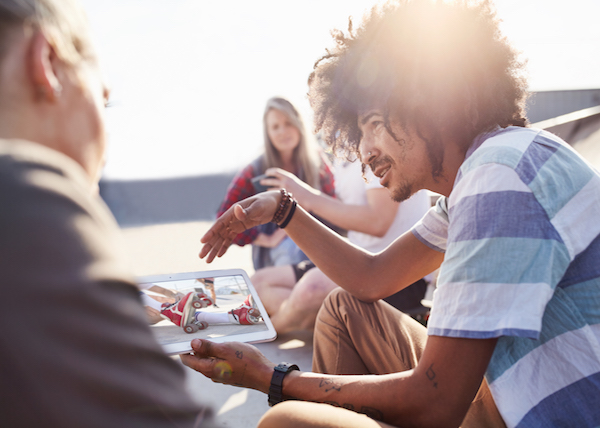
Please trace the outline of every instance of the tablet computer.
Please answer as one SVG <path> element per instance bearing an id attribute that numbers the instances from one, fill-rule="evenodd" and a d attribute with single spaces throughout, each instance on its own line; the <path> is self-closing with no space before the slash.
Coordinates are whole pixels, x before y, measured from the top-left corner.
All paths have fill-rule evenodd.
<path id="1" fill-rule="evenodd" d="M 149 319 L 153 333 L 167 354 L 172 355 L 191 352 L 191 340 L 198 337 L 216 342 L 236 341 L 254 343 L 269 341 L 276 339 L 276 333 L 263 305 L 246 272 L 240 269 L 220 270 L 167 274 L 139 277 L 138 282 L 143 293 L 147 296 L 142 299 L 148 303 L 147 307 L 158 307 L 164 303 L 168 304 L 177 301 L 182 303 L 173 307 L 172 317 L 180 322 L 179 326 L 170 319 L 160 316 L 154 311 L 155 315 Z"/>

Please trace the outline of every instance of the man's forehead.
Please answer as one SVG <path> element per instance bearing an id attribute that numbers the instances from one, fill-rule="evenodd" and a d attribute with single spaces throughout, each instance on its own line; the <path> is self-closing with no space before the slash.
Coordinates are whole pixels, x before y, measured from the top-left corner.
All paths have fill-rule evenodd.
<path id="1" fill-rule="evenodd" d="M 374 116 L 378 116 L 379 117 L 383 116 L 383 114 L 382 110 L 375 108 L 371 108 L 359 112 L 357 118 L 358 124 L 359 126 L 364 125 Z"/>

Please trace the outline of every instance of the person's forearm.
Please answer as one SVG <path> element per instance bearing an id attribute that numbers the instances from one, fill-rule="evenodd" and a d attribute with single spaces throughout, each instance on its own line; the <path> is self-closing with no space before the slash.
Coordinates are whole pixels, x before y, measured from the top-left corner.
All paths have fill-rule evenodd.
<path id="1" fill-rule="evenodd" d="M 316 220 L 305 211 L 299 207 L 285 230 L 305 253 L 330 279 L 343 288 L 362 300 L 373 301 L 386 297 L 416 281 L 437 268 L 443 259 L 443 254 L 430 249 L 421 243 L 409 232 L 401 237 L 386 250 L 378 254 L 371 254 L 349 243 Z"/>
<path id="2" fill-rule="evenodd" d="M 426 406 L 427 398 L 417 390 L 417 386 L 412 378 L 413 371 L 384 375 L 372 375 L 338 376 L 315 373 L 291 372 L 285 377 L 283 385 L 283 393 L 286 398 L 323 403 L 365 414 L 374 419 L 390 423 L 396 426 L 410 426 L 415 424 L 421 416 Z"/>
<path id="3" fill-rule="evenodd" d="M 389 218 L 376 209 L 367 204 L 363 205 L 351 205 L 343 203 L 340 199 L 334 198 L 321 192 L 317 193 L 312 193 L 307 198 L 308 203 L 302 204 L 307 210 L 345 230 L 350 230 L 360 232 L 379 237 L 384 236 L 393 220 L 393 216 Z"/>

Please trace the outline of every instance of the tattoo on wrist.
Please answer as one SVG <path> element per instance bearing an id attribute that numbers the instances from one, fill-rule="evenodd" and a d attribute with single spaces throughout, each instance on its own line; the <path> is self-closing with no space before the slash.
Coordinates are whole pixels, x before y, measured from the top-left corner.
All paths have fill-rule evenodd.
<path id="1" fill-rule="evenodd" d="M 329 379 L 322 379 L 319 384 L 320 389 L 321 388 L 325 388 L 325 392 L 328 392 L 332 390 L 341 391 L 341 385 L 337 385 L 333 380 Z"/>
<path id="2" fill-rule="evenodd" d="M 436 380 L 436 374 L 433 369 L 433 364 L 431 364 L 429 368 L 427 370 L 425 374 L 426 374 L 427 378 L 431 381 L 433 386 L 437 389 L 438 383 Z"/>
<path id="3" fill-rule="evenodd" d="M 236 351 L 235 354 L 238 359 L 242 359 L 243 357 L 243 352 L 241 351 Z"/>

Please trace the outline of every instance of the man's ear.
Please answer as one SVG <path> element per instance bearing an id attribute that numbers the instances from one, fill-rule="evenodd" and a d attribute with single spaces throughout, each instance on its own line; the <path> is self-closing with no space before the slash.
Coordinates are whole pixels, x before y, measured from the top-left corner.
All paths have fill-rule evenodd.
<path id="1" fill-rule="evenodd" d="M 57 58 L 54 49 L 49 43 L 45 36 L 40 31 L 36 31 L 32 37 L 29 56 L 30 70 L 31 79 L 35 89 L 37 98 L 45 100 L 49 102 L 55 102 L 62 90 L 62 86 L 58 79 L 55 67 Z"/>

